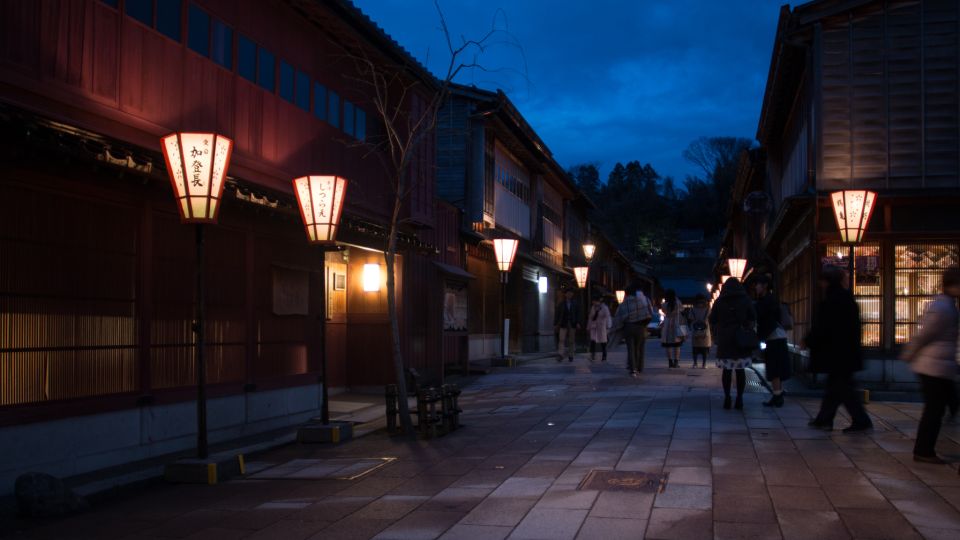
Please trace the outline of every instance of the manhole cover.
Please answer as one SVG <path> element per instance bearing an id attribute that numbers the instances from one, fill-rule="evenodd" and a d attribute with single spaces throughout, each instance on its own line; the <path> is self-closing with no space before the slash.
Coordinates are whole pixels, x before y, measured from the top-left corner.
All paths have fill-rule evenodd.
<path id="1" fill-rule="evenodd" d="M 668 473 L 662 474 L 647 473 L 640 471 L 625 471 L 591 470 L 579 485 L 577 490 L 626 491 L 635 491 L 652 493 L 657 492 L 662 492 L 667 482 Z"/>
<path id="2" fill-rule="evenodd" d="M 314 480 L 325 479 L 352 480 L 362 477 L 396 460 L 396 458 L 337 458 L 333 459 L 296 459 L 284 463 L 270 464 L 259 464 L 268 466 L 247 477 L 253 479 L 271 479 Z"/>

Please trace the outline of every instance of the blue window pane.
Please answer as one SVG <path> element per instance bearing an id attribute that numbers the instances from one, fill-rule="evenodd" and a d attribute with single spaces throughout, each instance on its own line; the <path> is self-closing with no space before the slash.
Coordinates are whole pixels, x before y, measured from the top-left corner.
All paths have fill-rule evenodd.
<path id="1" fill-rule="evenodd" d="M 188 47 L 192 50 L 206 57 L 209 57 L 210 41 L 209 43 L 210 21 L 210 16 L 195 5 L 191 4 L 189 10 L 188 33 Z"/>
<path id="2" fill-rule="evenodd" d="M 131 17 L 151 27 L 153 26 L 153 0 L 127 0 L 125 3 L 126 14 Z"/>
<path id="3" fill-rule="evenodd" d="M 282 98 L 287 100 L 293 103 L 294 85 L 294 70 L 292 66 L 285 61 L 281 60 L 280 62 L 279 79 L 279 93 Z"/>
<path id="4" fill-rule="evenodd" d="M 340 129 L 340 102 L 338 94 L 332 90 L 328 92 L 328 116 L 327 121 L 334 127 Z"/>
<path id="5" fill-rule="evenodd" d="M 358 140 L 365 141 L 366 129 L 366 114 L 364 110 L 356 107 L 356 119 L 355 136 Z"/>
<path id="6" fill-rule="evenodd" d="M 319 119 L 326 120 L 327 114 L 327 90 L 325 86 L 315 81 L 314 86 L 313 98 L 314 104 L 314 115 Z"/>
<path id="7" fill-rule="evenodd" d="M 181 0 L 158 0 L 157 5 L 157 30 L 168 37 L 179 42 L 181 38 Z"/>
<path id="8" fill-rule="evenodd" d="M 101 0 L 101 2 L 114 8 L 118 7 L 119 0 Z"/>
<path id="9" fill-rule="evenodd" d="M 213 21 L 212 52 L 211 58 L 218 64 L 230 70 L 233 68 L 232 55 L 233 29 L 215 18 Z"/>
<path id="10" fill-rule="evenodd" d="M 299 71 L 296 74 L 296 80 L 295 97 L 297 106 L 306 111 L 310 111 L 310 81 L 308 75 Z"/>
<path id="11" fill-rule="evenodd" d="M 351 101 L 343 100 L 343 131 L 352 136 L 354 133 L 354 107 Z"/>
<path id="12" fill-rule="evenodd" d="M 256 52 L 257 48 L 254 42 L 240 34 L 238 37 L 238 72 L 240 76 L 252 82 L 256 82 Z"/>
<path id="13" fill-rule="evenodd" d="M 263 88 L 269 91 L 273 92 L 275 88 L 275 58 L 273 54 L 261 47 L 258 52 L 259 65 L 257 83 Z"/>

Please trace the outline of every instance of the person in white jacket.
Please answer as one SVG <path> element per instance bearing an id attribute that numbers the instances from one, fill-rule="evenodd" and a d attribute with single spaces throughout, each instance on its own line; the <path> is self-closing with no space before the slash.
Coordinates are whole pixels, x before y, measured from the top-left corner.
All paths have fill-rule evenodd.
<path id="1" fill-rule="evenodd" d="M 954 379 L 958 372 L 957 355 L 957 345 L 960 317 L 955 301 L 960 295 L 960 269 L 952 268 L 946 271 L 943 277 L 943 293 L 928 304 L 922 319 L 919 331 L 903 350 L 900 358 L 910 363 L 910 367 L 919 377 L 924 400 L 924 407 L 919 424 L 914 450 L 914 460 L 919 462 L 940 464 L 946 463 L 936 455 L 935 448 L 945 410 L 951 402 L 956 400 Z"/>
<path id="2" fill-rule="evenodd" d="M 609 309 L 605 302 L 605 298 L 594 297 L 592 301 L 592 305 L 588 315 L 587 326 L 590 336 L 590 361 L 594 363 L 597 345 L 599 344 L 602 354 L 602 361 L 606 363 L 607 357 L 608 330 L 612 327 L 612 317 Z"/>

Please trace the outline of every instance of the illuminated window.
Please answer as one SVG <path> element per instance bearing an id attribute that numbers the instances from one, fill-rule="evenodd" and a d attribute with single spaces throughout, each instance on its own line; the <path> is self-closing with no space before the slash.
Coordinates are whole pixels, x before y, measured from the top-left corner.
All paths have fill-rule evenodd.
<path id="1" fill-rule="evenodd" d="M 945 269 L 958 265 L 958 246 L 954 244 L 938 244 L 899 244 L 895 246 L 895 343 L 900 344 L 908 342 L 917 331 L 924 310 L 933 297 L 940 292 L 943 273 Z"/>
<path id="2" fill-rule="evenodd" d="M 881 347 L 882 311 L 883 302 L 882 285 L 881 250 L 879 244 L 864 243 L 855 247 L 854 256 L 854 294 L 859 305 L 862 325 L 862 345 L 872 347 Z M 827 251 L 825 259 L 842 268 L 847 269 L 849 262 L 849 246 L 841 244 L 830 244 L 826 246 Z"/>

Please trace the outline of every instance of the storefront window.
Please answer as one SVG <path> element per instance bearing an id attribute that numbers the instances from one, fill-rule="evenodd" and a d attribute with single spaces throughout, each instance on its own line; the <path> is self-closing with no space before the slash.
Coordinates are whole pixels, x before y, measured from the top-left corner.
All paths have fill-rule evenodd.
<path id="1" fill-rule="evenodd" d="M 919 322 L 926 306 L 940 290 L 944 270 L 958 264 L 958 246 L 954 244 L 932 243 L 928 244 L 896 244 L 895 252 L 895 343 L 900 344 L 908 342 L 919 328 Z"/>
<path id="2" fill-rule="evenodd" d="M 879 244 L 866 243 L 855 247 L 854 252 L 854 276 L 853 291 L 859 306 L 862 325 L 862 345 L 870 347 L 881 347 L 882 311 L 883 300 L 882 285 L 881 250 Z M 850 249 L 848 245 L 840 244 L 827 244 L 825 262 L 844 268 L 848 268 Z"/>

